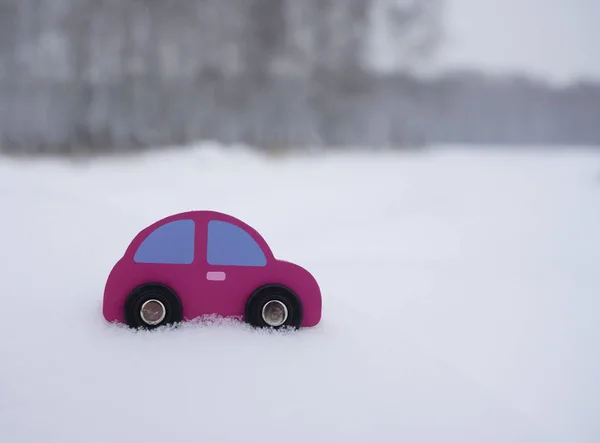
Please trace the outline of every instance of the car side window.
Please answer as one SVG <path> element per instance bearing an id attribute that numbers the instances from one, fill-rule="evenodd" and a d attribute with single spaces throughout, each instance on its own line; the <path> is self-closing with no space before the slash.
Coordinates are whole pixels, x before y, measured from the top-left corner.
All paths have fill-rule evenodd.
<path id="1" fill-rule="evenodd" d="M 148 235 L 139 247 L 134 256 L 134 261 L 138 263 L 171 264 L 191 264 L 194 259 L 194 249 L 195 227 L 194 220 L 181 220 L 173 221 L 159 227 Z"/>
<path id="2" fill-rule="evenodd" d="M 266 266 L 266 256 L 257 242 L 252 238 L 250 234 L 241 228 L 233 224 L 227 222 L 212 220 L 208 224 L 207 260 L 209 264 L 214 265 L 239 266 Z"/>

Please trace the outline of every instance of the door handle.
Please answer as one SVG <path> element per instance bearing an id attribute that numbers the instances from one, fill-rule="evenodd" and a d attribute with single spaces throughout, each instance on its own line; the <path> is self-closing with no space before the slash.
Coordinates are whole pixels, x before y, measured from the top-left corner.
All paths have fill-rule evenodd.
<path id="1" fill-rule="evenodd" d="M 226 278 L 226 273 L 221 271 L 208 271 L 206 275 L 206 279 L 210 281 L 224 281 Z"/>

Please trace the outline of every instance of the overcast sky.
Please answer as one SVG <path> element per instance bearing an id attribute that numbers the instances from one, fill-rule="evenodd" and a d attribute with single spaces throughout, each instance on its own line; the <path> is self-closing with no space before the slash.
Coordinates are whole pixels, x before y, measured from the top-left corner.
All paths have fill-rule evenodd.
<path id="1" fill-rule="evenodd" d="M 543 76 L 553 81 L 569 81 L 576 77 L 592 77 L 600 81 L 600 0 L 446 0 L 446 40 L 438 56 L 438 64 L 443 67 L 477 67 L 498 72 L 525 72 Z"/>

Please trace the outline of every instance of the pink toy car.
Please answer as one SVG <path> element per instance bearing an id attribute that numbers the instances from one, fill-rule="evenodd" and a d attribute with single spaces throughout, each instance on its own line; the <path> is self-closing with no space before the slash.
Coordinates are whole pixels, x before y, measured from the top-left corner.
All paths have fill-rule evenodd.
<path id="1" fill-rule="evenodd" d="M 131 327 L 151 329 L 207 315 L 215 314 L 224 317 L 235 317 L 257 327 L 279 328 L 284 327 L 312 327 L 320 322 L 322 303 L 320 289 L 312 274 L 296 264 L 276 259 L 264 239 L 252 228 L 234 217 L 214 211 L 191 211 L 170 216 L 156 222 L 143 230 L 133 239 L 122 258 L 115 265 L 109 275 L 104 292 L 103 315 L 107 321 L 125 323 Z"/>

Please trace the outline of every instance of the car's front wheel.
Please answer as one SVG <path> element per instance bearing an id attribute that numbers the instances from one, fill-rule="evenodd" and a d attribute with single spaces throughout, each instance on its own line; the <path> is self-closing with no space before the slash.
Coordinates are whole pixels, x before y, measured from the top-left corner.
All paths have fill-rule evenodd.
<path id="1" fill-rule="evenodd" d="M 128 297 L 125 304 L 125 319 L 128 326 L 135 328 L 154 329 L 165 325 L 182 322 L 182 308 L 181 303 L 174 291 L 164 285 L 156 284 L 147 284 L 134 289 Z"/>
<path id="2" fill-rule="evenodd" d="M 288 288 L 278 285 L 267 285 L 256 290 L 249 298 L 246 305 L 245 314 L 245 321 L 253 326 L 258 327 L 277 329 L 286 327 L 299 328 L 302 322 L 303 316 L 302 304 L 296 294 Z"/>

